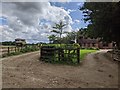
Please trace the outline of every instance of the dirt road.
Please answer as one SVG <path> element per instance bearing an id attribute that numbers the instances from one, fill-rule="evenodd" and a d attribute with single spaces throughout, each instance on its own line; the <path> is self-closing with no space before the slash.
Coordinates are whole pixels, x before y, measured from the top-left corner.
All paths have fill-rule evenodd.
<path id="1" fill-rule="evenodd" d="M 45 63 L 41 61 L 39 61 L 39 52 L 34 52 L 27 54 L 17 56 L 13 56 L 8 58 L 2 59 L 2 76 L 3 88 L 117 88 L 118 86 L 118 67 L 117 63 L 110 60 L 109 59 L 111 58 L 107 58 L 105 54 L 107 52 L 104 50 L 102 51 L 101 51 L 87 55 L 87 56 L 83 62 L 78 66 L 59 65 L 56 65 Z"/>

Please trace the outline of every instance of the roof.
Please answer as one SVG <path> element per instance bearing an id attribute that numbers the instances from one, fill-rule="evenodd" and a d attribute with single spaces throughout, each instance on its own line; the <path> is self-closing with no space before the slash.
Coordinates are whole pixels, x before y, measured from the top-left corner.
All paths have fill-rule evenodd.
<path id="1" fill-rule="evenodd" d="M 82 38 L 83 39 L 79 39 L 78 42 L 79 43 L 98 43 L 98 40 L 96 39 L 89 39 L 91 38 L 86 39 Z"/>
<path id="2" fill-rule="evenodd" d="M 14 40 L 24 40 L 26 39 L 17 38 Z"/>

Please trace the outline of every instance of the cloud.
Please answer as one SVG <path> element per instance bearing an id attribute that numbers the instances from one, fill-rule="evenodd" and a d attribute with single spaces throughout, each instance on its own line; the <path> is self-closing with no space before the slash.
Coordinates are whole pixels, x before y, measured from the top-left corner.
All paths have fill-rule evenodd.
<path id="1" fill-rule="evenodd" d="M 2 3 L 2 14 L 1 16 L 6 18 L 7 20 L 7 25 L 3 25 L 2 33 L 3 41 L 8 40 L 14 40 L 16 38 L 25 38 L 28 42 L 32 42 L 36 40 L 37 41 L 48 41 L 47 35 L 50 35 L 50 30 L 51 30 L 54 23 L 59 23 L 60 19 L 61 20 L 68 25 L 66 26 L 65 30 L 67 31 L 71 31 L 72 29 L 71 25 L 73 22 L 71 17 L 68 12 L 64 10 L 64 8 L 57 7 L 55 6 L 50 6 L 52 5 L 48 2 L 16 2 L 10 3 L 12 2 L 5 2 L 7 3 Z M 49 22 L 40 21 L 43 19 L 47 21 L 51 21 Z"/>
<path id="2" fill-rule="evenodd" d="M 57 2 L 64 3 L 68 3 L 72 0 L 50 0 L 48 1 Z"/>
<path id="3" fill-rule="evenodd" d="M 76 11 L 77 10 L 73 10 L 69 9 L 67 11 L 69 14 Z"/>
<path id="4" fill-rule="evenodd" d="M 74 20 L 74 23 L 80 23 L 80 20 L 76 20 L 78 19 Z"/>
<path id="5" fill-rule="evenodd" d="M 79 6 L 83 3 L 77 3 L 77 6 Z"/>

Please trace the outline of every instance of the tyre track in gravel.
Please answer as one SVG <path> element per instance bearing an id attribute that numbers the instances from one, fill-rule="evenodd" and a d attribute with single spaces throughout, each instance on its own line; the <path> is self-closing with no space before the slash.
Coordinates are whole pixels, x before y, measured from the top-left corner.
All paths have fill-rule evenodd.
<path id="1" fill-rule="evenodd" d="M 2 76 L 3 88 L 94 88 L 117 88 L 118 84 L 118 66 L 117 64 L 112 62 L 105 57 L 104 55 L 106 52 L 105 50 L 94 53 L 88 54 L 83 62 L 78 66 L 61 65 L 55 64 L 43 63 L 45 62 L 39 61 L 40 54 L 39 56 L 39 51 L 25 54 L 16 56 L 14 56 L 2 59 Z"/>

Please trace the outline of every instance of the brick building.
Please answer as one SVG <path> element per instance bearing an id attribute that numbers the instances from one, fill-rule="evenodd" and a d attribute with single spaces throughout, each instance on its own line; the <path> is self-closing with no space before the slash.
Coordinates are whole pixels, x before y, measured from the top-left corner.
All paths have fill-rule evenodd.
<path id="1" fill-rule="evenodd" d="M 98 39 L 93 39 L 89 38 L 79 37 L 79 39 L 77 39 L 77 43 L 79 43 L 82 48 L 96 48 L 105 49 L 109 49 L 113 48 L 113 44 L 111 43 L 109 43 L 103 42 Z"/>

